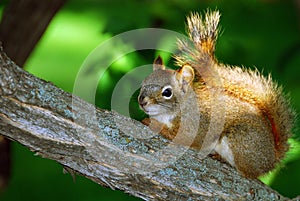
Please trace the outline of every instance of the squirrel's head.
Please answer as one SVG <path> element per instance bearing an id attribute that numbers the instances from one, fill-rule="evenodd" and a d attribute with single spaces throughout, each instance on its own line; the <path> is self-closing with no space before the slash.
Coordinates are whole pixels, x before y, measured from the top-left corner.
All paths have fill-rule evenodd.
<path id="1" fill-rule="evenodd" d="M 194 70 L 188 65 L 183 65 L 179 70 L 175 70 L 165 69 L 161 57 L 159 57 L 154 61 L 153 68 L 153 73 L 151 74 L 143 81 L 138 100 L 140 107 L 143 111 L 151 117 L 156 119 L 166 124 L 165 120 L 169 121 L 176 117 L 180 110 L 180 105 L 184 100 L 187 94 L 192 90 L 191 86 L 194 78 Z"/>

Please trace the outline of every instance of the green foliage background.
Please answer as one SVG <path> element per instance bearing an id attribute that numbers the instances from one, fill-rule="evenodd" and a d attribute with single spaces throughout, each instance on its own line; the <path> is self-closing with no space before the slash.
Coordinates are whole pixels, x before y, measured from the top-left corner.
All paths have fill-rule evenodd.
<path id="1" fill-rule="evenodd" d="M 136 0 L 125 1 L 117 0 L 84 0 L 69 0 L 54 18 L 43 37 L 26 63 L 25 69 L 37 76 L 53 83 L 68 92 L 72 92 L 74 80 L 78 71 L 88 54 L 102 42 L 120 33 L 134 29 L 141 28 L 158 27 L 184 33 L 185 27 L 185 16 L 192 11 L 203 12 L 208 8 L 220 10 L 222 14 L 221 23 L 222 33 L 218 41 L 216 53 L 219 60 L 228 64 L 246 66 L 252 68 L 256 67 L 266 74 L 270 73 L 277 82 L 283 85 L 286 91 L 290 93 L 293 105 L 298 112 L 300 108 L 300 14 L 294 1 L 285 0 L 209 1 L 192 0 L 188 1 L 180 0 L 144 0 L 140 1 Z M 72 176 L 63 174 L 62 167 L 55 162 L 37 157 L 30 151 L 14 142 L 12 157 L 13 165 L 11 181 L 6 191 L 0 193 L 0 200 L 4 201 L 73 200 L 95 201 L 104 200 L 139 200 L 119 191 L 115 191 L 104 188 L 80 176 L 76 176 L 76 182 L 72 182 Z M 100 107 L 110 109 L 110 100 L 112 91 L 119 78 L 131 69 L 141 65 L 150 64 L 157 54 L 157 51 L 140 51 L 126 56 L 123 60 L 112 64 L 101 80 L 97 91 L 96 104 Z M 300 147 L 297 141 L 300 134 L 295 129 L 295 135 L 291 142 L 293 147 L 284 163 L 284 167 L 270 175 L 262 180 L 285 196 L 294 197 L 300 194 Z M 136 118 L 142 118 L 143 114 L 137 108 L 134 100 L 131 107 Z M 106 51 L 116 53 L 125 45 L 120 44 Z M 167 62 L 171 56 L 166 56 Z M 2 8 L 6 5 L 2 1 Z M 169 61 L 168 65 L 172 65 L 172 61 Z"/>

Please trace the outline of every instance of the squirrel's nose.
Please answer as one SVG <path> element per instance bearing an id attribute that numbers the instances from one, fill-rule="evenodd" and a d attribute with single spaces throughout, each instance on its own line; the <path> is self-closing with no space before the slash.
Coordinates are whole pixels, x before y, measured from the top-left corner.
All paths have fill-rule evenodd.
<path id="1" fill-rule="evenodd" d="M 144 95 L 140 95 L 138 98 L 138 101 L 141 107 L 145 107 L 143 106 L 147 105 L 147 101 Z"/>

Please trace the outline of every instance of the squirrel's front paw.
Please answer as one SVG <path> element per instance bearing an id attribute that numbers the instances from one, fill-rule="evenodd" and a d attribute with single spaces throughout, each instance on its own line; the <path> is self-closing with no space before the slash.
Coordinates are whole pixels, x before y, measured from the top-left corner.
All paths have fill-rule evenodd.
<path id="1" fill-rule="evenodd" d="M 146 118 L 141 121 L 144 125 L 149 126 L 151 122 L 150 118 Z"/>
<path id="2" fill-rule="evenodd" d="M 142 120 L 142 122 L 143 124 L 148 126 L 153 132 L 162 134 L 162 133 L 166 132 L 167 129 L 166 129 L 164 124 L 161 123 L 154 119 L 150 118 L 146 118 Z"/>

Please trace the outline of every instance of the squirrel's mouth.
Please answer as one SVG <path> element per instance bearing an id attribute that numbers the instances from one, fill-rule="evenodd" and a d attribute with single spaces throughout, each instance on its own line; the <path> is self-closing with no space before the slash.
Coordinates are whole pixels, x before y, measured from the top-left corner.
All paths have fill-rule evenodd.
<path id="1" fill-rule="evenodd" d="M 149 105 L 141 106 L 140 104 L 140 107 L 147 115 L 152 116 L 160 115 L 162 112 L 160 111 L 162 110 L 157 107 L 158 106 L 153 105 Z"/>
<path id="2" fill-rule="evenodd" d="M 157 111 L 145 111 L 146 114 L 150 116 L 155 116 L 161 114 Z"/>
<path id="3" fill-rule="evenodd" d="M 152 110 L 147 109 L 143 108 L 144 111 L 147 115 L 152 116 L 158 115 L 160 113 L 158 111 Z"/>

